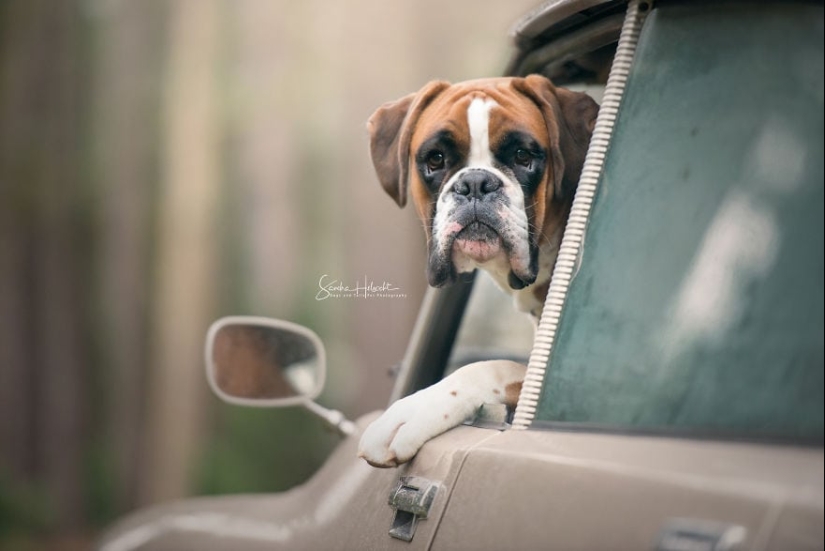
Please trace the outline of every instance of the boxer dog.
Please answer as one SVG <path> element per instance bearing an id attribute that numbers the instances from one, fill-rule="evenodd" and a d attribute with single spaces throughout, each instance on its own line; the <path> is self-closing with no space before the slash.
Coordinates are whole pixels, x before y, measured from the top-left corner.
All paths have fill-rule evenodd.
<path id="1" fill-rule="evenodd" d="M 434 80 L 415 93 L 381 106 L 368 121 L 372 162 L 383 189 L 403 208 L 410 196 L 424 227 L 428 246 L 427 278 L 430 285 L 440 287 L 477 268 L 487 270 L 502 289 L 512 294 L 517 308 L 539 318 L 598 110 L 596 102 L 585 94 L 559 88 L 542 76 L 532 75 L 525 78 L 493 78 L 453 84 Z M 395 402 L 363 432 L 358 455 L 375 467 L 393 467 L 410 460 L 427 440 L 463 422 L 485 403 L 503 403 L 515 408 L 527 367 L 510 361 L 494 360 L 466 365 L 436 384 Z"/>

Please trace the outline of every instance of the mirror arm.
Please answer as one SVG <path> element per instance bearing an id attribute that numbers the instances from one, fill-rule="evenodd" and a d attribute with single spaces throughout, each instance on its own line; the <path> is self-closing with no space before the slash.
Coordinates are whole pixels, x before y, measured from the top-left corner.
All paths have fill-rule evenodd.
<path id="1" fill-rule="evenodd" d="M 321 418 L 331 427 L 337 431 L 340 435 L 346 437 L 355 434 L 357 431 L 356 425 L 345 417 L 341 411 L 326 408 L 310 400 L 306 400 L 303 404 L 307 409 Z"/>

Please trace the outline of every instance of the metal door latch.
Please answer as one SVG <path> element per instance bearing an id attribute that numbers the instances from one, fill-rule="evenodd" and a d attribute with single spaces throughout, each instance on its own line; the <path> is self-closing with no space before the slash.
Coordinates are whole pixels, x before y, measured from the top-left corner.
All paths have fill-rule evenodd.
<path id="1" fill-rule="evenodd" d="M 390 494 L 388 504 L 396 509 L 391 529 L 389 531 L 389 536 L 409 542 L 413 539 L 418 519 L 427 519 L 429 510 L 437 493 L 439 484 L 420 477 L 411 476 L 400 478 L 397 484 Z"/>
<path id="2" fill-rule="evenodd" d="M 741 548 L 745 541 L 747 532 L 743 526 L 722 523 L 706 520 L 690 518 L 670 518 L 666 523 L 659 535 L 658 542 L 655 549 L 659 551 L 678 551 L 687 549 L 701 551 L 735 551 Z"/>

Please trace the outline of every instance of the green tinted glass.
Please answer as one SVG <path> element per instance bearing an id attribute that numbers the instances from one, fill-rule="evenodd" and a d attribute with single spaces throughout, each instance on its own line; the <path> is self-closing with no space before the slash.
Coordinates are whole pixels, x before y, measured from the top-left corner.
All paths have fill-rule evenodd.
<path id="1" fill-rule="evenodd" d="M 823 428 L 823 7 L 810 5 L 717 6 L 660 6 L 646 20 L 606 163 L 583 251 L 581 269 L 572 284 L 539 405 L 538 422 L 568 422 L 627 428 L 661 429 L 822 440 Z"/>

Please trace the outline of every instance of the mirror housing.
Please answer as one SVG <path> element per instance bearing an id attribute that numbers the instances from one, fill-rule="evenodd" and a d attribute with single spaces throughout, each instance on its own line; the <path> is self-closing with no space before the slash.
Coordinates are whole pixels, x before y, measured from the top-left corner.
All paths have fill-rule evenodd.
<path id="1" fill-rule="evenodd" d="M 207 334 L 205 355 L 207 379 L 214 393 L 226 402 L 239 405 L 258 407 L 279 407 L 297 405 L 316 398 L 323 390 L 326 371 L 325 349 L 319 337 L 308 328 L 286 321 L 254 316 L 228 316 L 220 319 L 213 323 Z"/>
<path id="2" fill-rule="evenodd" d="M 325 408 L 313 401 L 323 390 L 326 374 L 326 355 L 322 341 L 312 330 L 292 322 L 256 316 L 229 316 L 216 320 L 207 331 L 205 347 L 206 378 L 213 392 L 222 400 L 231 404 L 256 407 L 280 407 L 300 405 L 313 412 L 344 436 L 356 433 L 355 425 L 338 411 Z"/>

